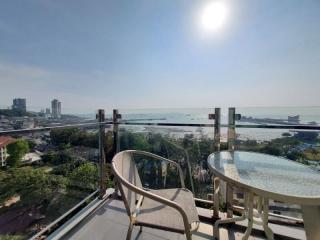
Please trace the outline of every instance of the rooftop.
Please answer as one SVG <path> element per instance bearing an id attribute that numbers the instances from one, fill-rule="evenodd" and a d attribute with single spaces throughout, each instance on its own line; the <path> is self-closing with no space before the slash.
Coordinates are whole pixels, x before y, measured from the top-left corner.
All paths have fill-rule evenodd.
<path id="1" fill-rule="evenodd" d="M 7 136 L 0 136 L 0 146 L 1 148 L 9 144 L 14 141 L 14 138 Z"/>

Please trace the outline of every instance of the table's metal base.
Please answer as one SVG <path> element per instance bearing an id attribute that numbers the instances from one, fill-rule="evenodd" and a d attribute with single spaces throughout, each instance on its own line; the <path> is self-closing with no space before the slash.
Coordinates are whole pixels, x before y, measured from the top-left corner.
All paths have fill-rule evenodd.
<path id="1" fill-rule="evenodd" d="M 274 240 L 274 235 L 272 231 L 268 226 L 269 201 L 269 199 L 257 196 L 257 213 L 258 217 L 254 217 L 254 194 L 251 192 L 244 192 L 245 199 L 244 204 L 244 211 L 240 217 L 235 217 L 218 220 L 215 222 L 214 229 L 214 237 L 219 240 L 219 225 L 221 224 L 238 222 L 239 221 L 248 220 L 248 226 L 244 235 L 242 239 L 247 240 L 250 235 L 252 230 L 253 224 L 262 225 L 268 240 Z M 214 198 L 215 212 L 219 206 L 219 195 L 218 197 L 219 189 L 219 184 L 216 184 L 214 194 L 215 194 Z M 218 183 L 218 179 L 216 177 L 214 183 Z"/>
<path id="2" fill-rule="evenodd" d="M 304 227 L 306 232 L 306 236 L 308 240 L 319 240 L 320 238 L 320 206 L 305 206 L 303 205 L 301 206 L 302 210 L 304 223 Z"/>

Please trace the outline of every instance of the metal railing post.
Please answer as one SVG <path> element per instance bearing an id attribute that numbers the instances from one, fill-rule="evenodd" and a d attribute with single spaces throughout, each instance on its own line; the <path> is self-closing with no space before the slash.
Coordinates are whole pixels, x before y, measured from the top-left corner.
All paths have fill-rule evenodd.
<path id="1" fill-rule="evenodd" d="M 232 107 L 228 109 L 228 150 L 231 151 L 235 150 L 236 134 L 235 126 L 236 124 L 236 120 L 240 120 L 241 118 L 241 114 L 236 114 L 236 108 Z"/>
<path id="2" fill-rule="evenodd" d="M 221 115 L 221 109 L 219 108 L 215 108 L 215 113 L 213 114 L 209 114 L 209 119 L 214 119 L 214 151 L 220 151 L 220 135 Z M 218 177 L 212 176 L 213 192 L 213 217 L 214 219 L 218 219 L 219 217 L 219 197 L 220 181 Z"/>
<path id="3" fill-rule="evenodd" d="M 214 151 L 220 151 L 220 134 L 221 116 L 221 109 L 219 108 L 215 108 L 215 113 L 213 114 L 209 114 L 208 116 L 209 120 L 214 120 Z"/>
<path id="4" fill-rule="evenodd" d="M 112 117 L 113 125 L 113 153 L 114 155 L 118 153 L 120 151 L 119 136 L 119 129 L 118 120 L 121 119 L 121 114 L 119 114 L 118 109 L 113 109 L 113 119 Z M 116 179 L 115 190 L 115 194 L 118 196 L 120 196 L 118 185 Z"/>
<path id="5" fill-rule="evenodd" d="M 235 131 L 235 117 L 236 119 L 235 109 L 234 107 L 230 107 L 228 111 L 228 149 L 229 151 L 233 151 L 235 148 L 235 139 L 236 138 Z"/>
<path id="6" fill-rule="evenodd" d="M 235 113 L 235 109 L 234 107 L 230 107 L 228 110 L 228 136 L 227 143 L 229 152 L 230 151 L 234 151 L 235 149 L 235 140 L 236 136 L 235 131 L 235 118 L 236 120 Z M 226 201 L 227 217 L 229 218 L 233 217 L 233 211 L 232 207 L 233 203 L 233 190 L 231 186 L 227 182 L 226 187 Z"/>
<path id="7" fill-rule="evenodd" d="M 240 120 L 241 116 L 240 114 L 236 114 L 236 110 L 234 107 L 230 107 L 228 111 L 228 150 L 231 151 L 235 151 L 236 133 L 235 128 L 236 120 Z M 233 196 L 234 190 L 232 186 L 229 186 L 231 185 L 227 183 L 226 190 L 226 203 L 227 213 L 227 217 L 232 217 L 233 215 Z"/>
<path id="8" fill-rule="evenodd" d="M 99 163 L 100 167 L 99 191 L 99 198 L 102 200 L 106 192 L 106 166 L 105 147 L 105 126 L 103 123 L 105 120 L 105 113 L 103 109 L 99 109 L 98 112 L 97 118 L 99 123 Z"/>
<path id="9" fill-rule="evenodd" d="M 221 109 L 219 108 L 215 108 L 214 129 L 214 150 L 216 151 L 220 151 L 220 133 L 221 117 Z"/>
<path id="10" fill-rule="evenodd" d="M 119 143 L 118 124 L 118 120 L 121 119 L 121 114 L 119 114 L 117 109 L 113 109 L 113 150 L 114 154 L 118 153 L 120 149 Z"/>

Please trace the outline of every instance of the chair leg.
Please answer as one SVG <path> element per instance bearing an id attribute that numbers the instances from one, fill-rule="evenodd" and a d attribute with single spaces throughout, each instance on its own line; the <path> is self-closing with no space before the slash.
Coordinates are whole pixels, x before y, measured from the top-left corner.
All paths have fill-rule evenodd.
<path id="1" fill-rule="evenodd" d="M 141 225 L 140 228 L 139 233 L 141 233 L 143 228 Z"/>
<path id="2" fill-rule="evenodd" d="M 133 222 L 132 224 L 131 220 L 128 228 L 126 240 L 131 240 L 131 238 L 133 227 Z"/>
<path id="3" fill-rule="evenodd" d="M 186 231 L 185 235 L 186 233 L 186 239 L 188 240 L 192 240 L 192 235 L 190 231 Z"/>

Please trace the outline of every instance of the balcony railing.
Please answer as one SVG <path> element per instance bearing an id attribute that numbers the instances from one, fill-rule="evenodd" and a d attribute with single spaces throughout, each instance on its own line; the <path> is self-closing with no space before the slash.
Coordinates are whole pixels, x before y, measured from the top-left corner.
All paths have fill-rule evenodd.
<path id="1" fill-rule="evenodd" d="M 130 148 L 150 151 L 179 162 L 182 165 L 187 182 L 187 187 L 194 192 L 196 202 L 200 206 L 210 207 L 212 203 L 212 194 L 213 190 L 211 176 L 206 165 L 206 159 L 209 153 L 225 149 L 242 149 L 260 151 L 257 145 L 263 145 L 259 142 L 253 143 L 248 140 L 239 140 L 236 132 L 248 129 L 253 129 L 257 131 L 268 130 L 286 131 L 290 130 L 312 132 L 318 133 L 320 129 L 319 125 L 283 124 L 238 124 L 241 116 L 236 114 L 236 108 L 230 108 L 228 112 L 228 123 L 221 123 L 221 108 L 216 108 L 213 114 L 208 114 L 208 123 L 185 123 L 161 121 L 151 121 L 140 119 L 136 120 L 122 119 L 118 110 L 114 110 L 112 120 L 106 121 L 103 110 L 99 110 L 96 122 L 50 127 L 5 131 L 0 132 L 0 136 L 21 136 L 41 134 L 64 129 L 79 129 L 84 132 L 91 132 L 96 139 L 95 149 L 97 153 L 97 159 L 88 161 L 93 164 L 98 171 L 96 183 L 90 191 L 85 190 L 87 195 L 77 202 L 75 202 L 55 219 L 50 219 L 28 229 L 26 236 L 38 231 L 33 239 L 51 231 L 84 206 L 93 197 L 98 196 L 103 199 L 108 183 L 106 179 L 111 177 L 107 166 L 115 152 Z M 166 182 L 162 181 L 163 176 L 159 175 L 161 166 L 151 166 L 146 163 L 139 166 L 144 169 L 145 176 L 143 178 L 148 186 L 156 187 L 169 187 L 175 184 L 170 178 L 170 172 L 166 177 Z M 288 205 L 281 207 L 276 207 L 274 212 L 269 215 L 275 219 L 282 219 L 296 223 L 301 224 L 302 220 L 298 217 L 284 216 L 285 210 L 300 212 L 294 207 Z M 241 210 L 241 201 L 234 201 L 235 193 L 226 197 L 227 206 L 233 206 L 232 209 L 225 209 L 229 215 Z M 226 130 L 226 137 L 223 141 L 222 130 Z M 80 183 L 76 188 L 84 188 Z M 286 142 L 278 142 L 283 145 Z M 143 131 L 139 128 L 143 126 Z M 283 212 L 280 216 L 278 212 Z"/>

